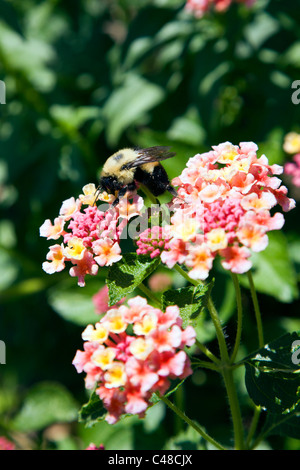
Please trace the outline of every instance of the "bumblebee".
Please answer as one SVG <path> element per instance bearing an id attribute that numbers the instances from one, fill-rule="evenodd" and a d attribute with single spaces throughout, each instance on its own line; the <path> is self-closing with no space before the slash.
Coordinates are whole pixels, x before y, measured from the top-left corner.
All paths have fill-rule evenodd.
<path id="1" fill-rule="evenodd" d="M 118 151 L 108 158 L 105 163 L 101 172 L 99 186 L 97 191 L 106 191 L 107 193 L 116 195 L 116 199 L 113 204 L 114 207 L 119 201 L 119 198 L 125 195 L 127 191 L 134 191 L 137 187 L 137 183 L 143 183 L 154 196 L 158 196 L 162 194 L 166 191 L 170 192 L 173 196 L 177 196 L 177 192 L 171 185 L 166 171 L 160 162 L 173 157 L 175 153 L 169 151 L 170 147 L 162 146 L 155 146 L 143 149 L 137 149 L 125 148 Z"/>

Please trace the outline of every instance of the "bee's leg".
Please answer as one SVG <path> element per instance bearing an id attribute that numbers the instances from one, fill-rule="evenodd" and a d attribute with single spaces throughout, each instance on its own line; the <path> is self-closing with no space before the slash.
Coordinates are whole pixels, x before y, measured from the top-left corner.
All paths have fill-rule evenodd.
<path id="1" fill-rule="evenodd" d="M 171 185 L 167 187 L 167 191 L 175 197 L 179 196 L 178 195 L 176 190 L 175 190 Z"/>
<path id="2" fill-rule="evenodd" d="M 124 187 L 122 187 L 118 192 L 118 196 L 112 204 L 112 207 L 115 207 L 119 202 L 120 197 L 123 197 L 126 193 L 128 189 L 128 187 L 126 186 Z"/>
<path id="3" fill-rule="evenodd" d="M 128 189 L 128 186 L 126 186 L 120 189 L 118 194 L 118 198 L 123 197 L 126 193 Z"/>
<path id="4" fill-rule="evenodd" d="M 119 199 L 124 196 L 128 190 L 130 192 L 135 190 L 136 188 L 136 184 L 137 183 L 133 182 L 125 186 L 120 189 L 118 193 L 118 197 L 116 199 L 113 203 L 112 206 L 114 207 L 119 203 Z"/>
<path id="5" fill-rule="evenodd" d="M 120 189 L 118 195 L 119 198 L 125 196 L 125 194 L 128 192 L 126 191 L 130 192 L 134 191 L 136 188 L 136 184 L 137 183 L 133 182 L 125 186 Z"/>

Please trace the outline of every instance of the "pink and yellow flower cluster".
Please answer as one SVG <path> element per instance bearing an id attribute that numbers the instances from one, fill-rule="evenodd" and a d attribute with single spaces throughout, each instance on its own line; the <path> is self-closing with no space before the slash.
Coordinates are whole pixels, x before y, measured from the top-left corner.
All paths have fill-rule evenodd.
<path id="1" fill-rule="evenodd" d="M 185 6 L 186 10 L 193 13 L 195 17 L 200 18 L 206 14 L 209 11 L 214 8 L 216 11 L 221 12 L 226 11 L 230 6 L 233 2 L 239 3 L 243 3 L 249 7 L 254 4 L 256 0 L 188 0 Z"/>
<path id="2" fill-rule="evenodd" d="M 72 264 L 69 272 L 72 277 L 78 277 L 78 286 L 85 286 L 85 275 L 96 275 L 100 266 L 110 266 L 121 259 L 120 237 L 124 228 L 132 217 L 140 213 L 143 206 L 143 199 L 136 195 L 131 199 L 125 198 L 115 207 L 106 208 L 101 210 L 94 204 L 96 195 L 96 188 L 94 184 L 88 184 L 83 189 L 83 194 L 76 199 L 72 197 L 63 202 L 58 216 L 53 223 L 48 218 L 40 228 L 40 235 L 50 240 L 64 239 L 62 243 L 52 245 L 47 255 L 47 261 L 43 263 L 43 270 L 49 274 L 62 271 L 68 261 Z M 111 197 L 107 195 L 107 202 L 112 202 Z"/>
<path id="3" fill-rule="evenodd" d="M 154 226 L 147 229 L 141 233 L 136 241 L 138 247 L 137 254 L 142 255 L 149 255 L 152 259 L 160 255 L 162 251 L 168 249 L 168 240 L 163 227 L 158 226 Z"/>
<path id="4" fill-rule="evenodd" d="M 295 132 L 291 132 L 286 135 L 283 147 L 286 153 L 293 155 L 293 161 L 287 162 L 284 166 L 284 170 L 285 174 L 290 176 L 292 184 L 298 188 L 300 188 L 300 134 Z"/>
<path id="5" fill-rule="evenodd" d="M 84 350 L 78 350 L 74 358 L 73 363 L 78 373 L 85 372 L 85 384 L 87 389 L 94 389 L 102 401 L 107 411 L 106 420 L 110 423 L 115 423 L 124 414 L 136 414 L 141 418 L 149 406 L 151 397 L 154 392 L 164 394 L 170 386 L 170 379 L 182 379 L 191 374 L 190 361 L 183 347 L 193 345 L 195 341 L 195 331 L 193 327 L 182 328 L 182 322 L 177 305 L 167 307 L 165 312 L 153 307 L 147 303 L 146 299 L 138 296 L 117 308 L 110 309 L 95 326 L 89 325 L 83 330 Z"/>
<path id="6" fill-rule="evenodd" d="M 238 146 L 228 142 L 212 147 L 211 151 L 192 157 L 180 176 L 172 182 L 178 187 L 178 197 L 172 201 L 174 207 L 170 225 L 163 227 L 168 239 L 167 249 L 160 254 L 162 262 L 172 269 L 176 263 L 187 266 L 190 278 L 203 280 L 207 278 L 217 255 L 221 255 L 221 262 L 224 268 L 235 273 L 243 273 L 249 270 L 252 264 L 250 258 L 251 252 L 260 252 L 268 246 L 268 231 L 281 229 L 284 224 L 284 216 L 278 212 L 271 214 L 272 210 L 277 204 L 281 205 L 284 211 L 290 211 L 295 205 L 295 201 L 287 196 L 287 188 L 281 185 L 281 181 L 277 176 L 283 172 L 283 167 L 276 165 L 270 165 L 266 156 L 257 157 L 258 146 L 252 142 L 243 142 Z"/>

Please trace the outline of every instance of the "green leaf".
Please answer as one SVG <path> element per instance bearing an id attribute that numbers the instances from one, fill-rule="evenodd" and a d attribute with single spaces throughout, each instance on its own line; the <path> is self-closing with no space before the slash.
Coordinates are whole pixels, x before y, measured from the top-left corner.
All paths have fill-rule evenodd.
<path id="1" fill-rule="evenodd" d="M 180 141 L 184 143 L 196 146 L 202 144 L 205 138 L 205 131 L 201 123 L 196 109 L 191 107 L 184 116 L 180 116 L 175 118 L 167 134 L 170 139 L 176 141 Z"/>
<path id="2" fill-rule="evenodd" d="M 259 153 L 262 155 L 266 155 L 268 159 L 270 165 L 275 164 L 283 165 L 285 159 L 285 155 L 282 144 L 284 137 L 284 131 L 281 127 L 277 127 L 272 129 L 266 137 L 264 142 L 259 143 Z"/>
<path id="3" fill-rule="evenodd" d="M 136 450 L 135 432 L 134 431 L 136 423 L 141 424 L 139 419 L 136 415 L 131 417 L 127 417 L 126 420 L 121 419 L 116 424 L 112 425 L 103 420 L 96 421 L 96 425 L 87 426 L 83 423 L 79 423 L 78 430 L 80 439 L 84 442 L 86 448 L 91 442 L 98 443 L 103 443 L 105 446 L 105 450 Z"/>
<path id="4" fill-rule="evenodd" d="M 67 130 L 78 129 L 86 122 L 91 119 L 95 119 L 100 117 L 101 113 L 99 108 L 94 106 L 83 106 L 76 108 L 72 106 L 53 105 L 50 109 L 50 113 L 51 115 L 61 127 Z"/>
<path id="5" fill-rule="evenodd" d="M 48 299 L 49 303 L 55 312 L 56 312 L 66 320 L 81 326 L 85 326 L 90 323 L 95 323 L 99 320 L 99 316 L 95 312 L 95 307 L 92 301 L 91 291 L 87 288 L 83 289 L 68 287 L 68 283 L 65 285 L 60 285 L 51 289 L 50 288 Z"/>
<path id="6" fill-rule="evenodd" d="M 268 414 L 263 430 L 264 433 L 270 435 L 275 435 L 288 436 L 292 438 L 299 439 L 300 437 L 300 412 L 295 412 L 292 416 L 288 415 Z"/>
<path id="7" fill-rule="evenodd" d="M 107 101 L 103 111 L 107 121 L 107 138 L 110 145 L 115 145 L 118 141 L 123 131 L 131 125 L 139 122 L 146 117 L 146 113 L 155 107 L 163 100 L 165 93 L 162 88 L 133 73 L 128 73 L 125 78 L 120 87 L 114 90 Z"/>
<path id="8" fill-rule="evenodd" d="M 278 21 L 270 15 L 264 12 L 262 12 L 256 16 L 255 20 L 246 27 L 244 33 L 247 40 L 253 48 L 258 49 L 271 37 L 276 33 L 280 27 L 280 25 Z"/>
<path id="9" fill-rule="evenodd" d="M 268 234 L 269 240 L 269 246 L 262 252 L 252 254 L 253 270 L 253 278 L 255 287 L 259 292 L 270 295 L 282 302 L 291 302 L 298 297 L 297 280 L 293 264 L 290 258 L 287 241 L 283 233 L 279 232 L 272 232 Z M 245 286 L 249 287 L 247 276 L 240 276 L 241 283 Z"/>
<path id="10" fill-rule="evenodd" d="M 71 422 L 77 420 L 78 408 L 77 404 L 67 389 L 61 385 L 53 382 L 43 382 L 34 386 L 28 393 L 24 400 L 22 408 L 13 421 L 13 425 L 14 429 L 23 432 L 35 431 L 40 430 L 52 424 L 60 422 Z"/>
<path id="11" fill-rule="evenodd" d="M 206 304 L 207 296 L 209 295 L 213 285 L 213 280 L 211 283 L 203 285 L 193 286 L 176 289 L 166 291 L 162 296 L 163 308 L 164 310 L 167 306 L 176 305 L 180 308 L 180 315 L 183 320 L 183 329 L 189 324 L 194 322 L 198 317 L 201 313 Z"/>
<path id="12" fill-rule="evenodd" d="M 90 397 L 89 402 L 83 405 L 79 413 L 79 422 L 84 423 L 86 427 L 91 427 L 105 418 L 107 411 L 104 407 L 102 402 L 97 394 L 93 392 Z"/>
<path id="13" fill-rule="evenodd" d="M 298 364 L 300 353 L 296 348 L 300 345 L 300 334 L 297 332 L 286 334 L 268 344 L 246 359 L 246 372 L 245 381 L 247 390 L 249 395 L 256 405 L 261 406 L 268 414 L 267 420 L 265 424 L 264 433 L 283 433 L 292 437 L 300 438 L 300 369 Z"/>
<path id="14" fill-rule="evenodd" d="M 117 263 L 113 264 L 109 270 L 106 283 L 107 283 L 109 290 L 109 304 L 110 306 L 114 305 L 129 294 L 142 283 L 145 278 L 147 277 L 156 269 L 160 262 L 159 258 L 150 259 L 149 257 L 135 254 L 136 253 L 128 253 L 123 255 L 122 259 Z"/>

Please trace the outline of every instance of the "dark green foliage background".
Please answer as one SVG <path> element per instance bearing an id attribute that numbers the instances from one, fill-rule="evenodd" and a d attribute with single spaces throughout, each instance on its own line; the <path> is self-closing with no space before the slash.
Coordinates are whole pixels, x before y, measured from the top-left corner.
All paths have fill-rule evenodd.
<path id="1" fill-rule="evenodd" d="M 199 21 L 183 12 L 184 2 L 179 0 L 43 0 L 0 0 L 0 79 L 6 83 L 6 105 L 0 105 L 0 298 L 1 303 L 0 338 L 6 345 L 6 365 L 0 365 L 0 434 L 17 440 L 18 445 L 28 448 L 82 449 L 91 442 L 102 443 L 109 449 L 203 448 L 204 444 L 189 431 L 185 433 L 180 422 L 160 405 L 155 405 L 144 422 L 131 417 L 112 427 L 103 422 L 90 430 L 76 422 L 77 411 L 87 400 L 82 376 L 78 375 L 71 363 L 77 348 L 81 348 L 81 333 L 85 324 L 98 318 L 94 313 L 91 297 L 104 284 L 107 273 L 104 268 L 95 279 L 87 278 L 87 287 L 81 290 L 66 272 L 50 276 L 41 270 L 49 244 L 38 235 L 44 219 L 56 217 L 63 200 L 78 195 L 85 184 L 97 181 L 100 168 L 107 157 L 123 146 L 171 145 L 177 156 L 164 164 L 171 177 L 178 175 L 190 157 L 226 140 L 235 144 L 249 140 L 255 141 L 271 163 L 283 164 L 289 158 L 282 149 L 285 134 L 293 130 L 300 131 L 300 106 L 292 104 L 292 82 L 300 79 L 300 0 L 259 0 L 251 10 L 234 4 L 225 14 L 211 14 Z M 299 208 L 286 215 L 284 232 L 270 237 L 270 245 L 266 252 L 255 256 L 255 278 L 263 316 L 266 341 L 300 328 L 298 290 L 300 258 Z M 198 371 L 176 395 L 177 403 L 225 444 L 231 443 L 230 425 L 225 394 L 217 374 Z M 230 344 L 235 332 L 235 299 L 229 277 L 216 266 L 213 297 L 221 312 Z M 258 347 L 253 311 L 246 280 L 242 278 L 245 317 L 242 349 L 245 356 Z M 272 435 L 263 445 L 271 449 L 300 449 L 299 440 Z M 202 313 L 199 322 L 199 339 L 206 342 L 217 352 L 213 328 Z M 242 370 L 239 377 L 243 412 L 247 425 L 252 413 Z M 174 287 L 183 287 L 174 275 Z M 288 181 L 292 196 L 297 197 Z"/>

